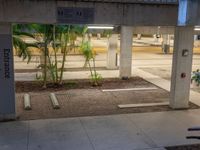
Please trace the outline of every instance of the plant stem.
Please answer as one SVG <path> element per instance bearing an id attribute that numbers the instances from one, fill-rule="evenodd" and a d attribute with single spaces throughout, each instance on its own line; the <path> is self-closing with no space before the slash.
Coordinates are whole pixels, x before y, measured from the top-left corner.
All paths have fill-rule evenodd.
<path id="1" fill-rule="evenodd" d="M 43 88 L 46 88 L 47 80 L 47 44 L 45 39 L 45 43 L 44 54 L 44 73 L 43 71 L 44 75 L 44 82 L 43 80 L 44 84 L 43 82 Z"/>
<path id="2" fill-rule="evenodd" d="M 62 84 L 63 76 L 63 75 L 65 64 L 67 51 L 69 51 L 68 42 L 70 42 L 69 33 L 70 35 L 70 25 L 67 32 L 67 36 L 66 33 L 62 33 L 65 34 L 62 36 L 66 37 L 66 36 L 68 37 L 63 39 L 65 39 L 64 48 L 63 60 L 62 61 L 61 71 L 59 84 Z"/>
<path id="3" fill-rule="evenodd" d="M 93 56 L 92 61 L 93 59 L 93 65 L 94 75 L 95 85 L 98 85 L 97 79 L 97 75 L 95 62 L 95 58 Z"/>
<path id="4" fill-rule="evenodd" d="M 48 54 L 48 59 L 49 63 L 48 61 L 49 67 L 49 68 L 54 85 L 55 84 L 55 80 L 54 69 L 53 71 L 54 67 L 53 69 L 53 64 L 51 60 L 51 56 L 49 55 Z"/>
<path id="5" fill-rule="evenodd" d="M 93 79 L 93 73 L 92 68 L 89 61 L 87 61 L 87 62 L 89 66 L 91 76 Z"/>
<path id="6" fill-rule="evenodd" d="M 56 81 L 55 81 L 57 85 L 58 81 L 58 66 L 57 55 L 57 51 L 55 41 L 55 31 L 56 27 L 54 24 L 53 29 L 53 47 L 54 51 L 55 65 L 55 76 L 56 80 L 55 78 Z"/>
<path id="7" fill-rule="evenodd" d="M 62 84 L 63 76 L 64 69 L 66 58 L 66 47 L 65 45 L 64 51 L 62 63 L 61 70 L 60 79 L 59 84 Z"/>

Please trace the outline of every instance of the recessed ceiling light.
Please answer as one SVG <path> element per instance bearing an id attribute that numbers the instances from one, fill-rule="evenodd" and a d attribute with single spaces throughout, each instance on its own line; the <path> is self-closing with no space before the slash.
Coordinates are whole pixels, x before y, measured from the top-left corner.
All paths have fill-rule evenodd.
<path id="1" fill-rule="evenodd" d="M 114 27 L 112 26 L 88 26 L 88 29 L 114 29 Z"/>
<path id="2" fill-rule="evenodd" d="M 200 28 L 194 28 L 195 31 L 200 31 Z"/>

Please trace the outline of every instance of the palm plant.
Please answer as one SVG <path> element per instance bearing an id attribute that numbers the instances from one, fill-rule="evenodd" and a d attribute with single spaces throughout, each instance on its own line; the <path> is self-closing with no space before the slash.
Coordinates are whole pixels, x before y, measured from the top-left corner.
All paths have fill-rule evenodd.
<path id="1" fill-rule="evenodd" d="M 42 52 L 44 59 L 44 63 L 39 65 L 38 67 L 42 68 L 43 70 L 43 88 L 46 88 L 47 86 L 47 78 L 48 68 L 50 71 L 52 67 L 50 61 L 51 61 L 50 58 L 51 60 L 49 53 L 49 49 L 48 47 L 53 40 L 53 25 L 48 25 L 36 24 L 32 24 L 32 29 L 34 30 L 35 34 L 35 39 L 39 40 L 38 41 L 38 46 L 42 51 Z M 52 75 L 52 70 L 51 73 Z M 51 65 L 48 65 L 49 64 Z"/>
<path id="2" fill-rule="evenodd" d="M 63 53 L 62 61 L 60 71 L 59 84 L 61 85 L 63 81 L 63 75 L 65 66 L 66 56 L 67 54 L 70 50 L 69 44 L 70 40 L 70 33 L 69 35 L 70 29 L 70 25 L 66 26 L 64 26 L 60 25 L 59 27 L 58 25 L 58 31 L 57 40 L 59 41 L 60 45 L 61 52 Z"/>
<path id="3" fill-rule="evenodd" d="M 26 31 L 29 28 L 28 25 L 24 25 L 17 24 L 13 25 L 13 45 L 16 51 L 17 51 L 17 55 L 21 58 L 22 56 L 23 60 L 27 59 L 27 63 L 29 63 L 31 59 L 31 53 L 30 48 L 33 47 L 38 48 L 37 43 L 35 42 L 29 43 L 24 40 L 24 38 L 28 38 L 27 37 L 32 39 L 33 40 L 34 40 L 34 36 L 33 34 Z"/>
<path id="4" fill-rule="evenodd" d="M 71 50 L 75 49 L 76 45 L 75 46 L 75 41 L 79 35 L 80 36 L 82 37 L 82 43 L 84 40 L 84 36 L 87 30 L 87 28 L 82 26 L 66 25 L 49 25 L 35 24 L 31 24 L 29 25 L 19 26 L 15 26 L 13 31 L 14 31 L 13 41 L 14 43 L 15 48 L 18 49 L 18 55 L 24 58 L 24 59 L 28 58 L 28 62 L 30 61 L 31 57 L 31 53 L 29 49 L 29 47 L 35 47 L 39 48 L 42 52 L 42 58 L 43 62 L 37 68 L 41 68 L 43 73 L 42 74 L 39 78 L 43 80 L 43 88 L 47 88 L 47 82 L 50 78 L 52 80 L 54 84 L 59 84 L 61 85 L 63 81 L 63 75 L 65 66 L 66 56 L 69 52 Z M 61 68 L 58 67 L 57 53 L 60 48 L 63 55 L 61 64 Z M 35 39 L 36 42 L 32 43 L 27 43 L 20 37 L 25 36 Z M 49 46 L 52 46 L 53 50 L 54 60 L 56 61 L 52 61 L 52 56 L 49 50 Z M 23 31 L 29 31 L 27 32 L 21 32 Z"/>
<path id="5" fill-rule="evenodd" d="M 56 39 L 60 44 L 57 45 L 60 46 L 61 51 L 63 54 L 61 66 L 60 71 L 60 75 L 59 84 L 61 85 L 63 81 L 63 75 L 65 67 L 66 56 L 71 50 L 75 50 L 75 47 L 78 47 L 75 44 L 75 42 L 78 36 L 81 36 L 83 40 L 83 38 L 85 33 L 86 33 L 87 29 L 85 26 L 67 25 L 60 25 L 55 28 L 57 28 L 57 32 Z"/>
<path id="6" fill-rule="evenodd" d="M 58 45 L 57 47 L 56 38 L 56 27 L 54 24 L 53 29 L 53 45 L 52 45 L 54 53 L 55 65 L 54 63 L 55 69 L 55 82 L 57 85 L 58 81 L 58 77 L 59 79 L 58 74 L 58 64 L 57 53 L 59 49 Z"/>
<path id="7" fill-rule="evenodd" d="M 95 54 L 93 53 L 91 45 L 89 41 L 85 41 L 87 42 L 83 42 L 80 48 L 82 53 L 85 58 L 85 62 L 86 66 L 88 64 L 90 71 L 91 78 L 92 84 L 92 85 L 96 86 L 100 85 L 100 82 L 102 79 L 101 75 L 99 73 L 98 74 L 96 70 L 95 59 Z M 93 66 L 92 66 L 90 61 L 92 60 Z"/>

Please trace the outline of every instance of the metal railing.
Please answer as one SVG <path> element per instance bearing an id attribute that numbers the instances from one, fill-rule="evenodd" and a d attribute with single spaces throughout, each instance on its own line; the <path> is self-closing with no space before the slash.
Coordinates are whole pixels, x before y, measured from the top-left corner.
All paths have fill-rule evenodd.
<path id="1" fill-rule="evenodd" d="M 200 131 L 200 127 L 191 127 L 193 128 L 188 128 L 188 131 L 193 131 L 191 132 L 196 131 Z M 196 139 L 200 140 L 200 136 L 188 136 L 185 138 L 190 139 Z"/>

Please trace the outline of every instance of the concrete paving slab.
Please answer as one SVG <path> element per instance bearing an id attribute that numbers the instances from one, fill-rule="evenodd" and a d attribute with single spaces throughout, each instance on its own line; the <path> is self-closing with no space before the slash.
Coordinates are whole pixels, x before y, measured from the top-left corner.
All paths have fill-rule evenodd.
<path id="1" fill-rule="evenodd" d="M 137 68 L 132 69 L 134 70 L 133 74 L 137 76 L 139 76 L 143 78 L 149 82 L 155 85 L 168 91 L 170 91 L 170 81 L 167 80 L 160 77 L 147 72 Z"/>
<path id="2" fill-rule="evenodd" d="M 41 136 L 36 137 L 38 138 L 30 138 L 29 147 L 28 145 L 29 150 L 64 150 L 62 149 L 71 150 L 93 150 L 93 148 L 88 139 L 86 135 L 82 131 L 76 130 L 78 131 L 64 132 L 58 132 L 54 133 L 54 132 L 47 135 Z"/>
<path id="3" fill-rule="evenodd" d="M 117 89 L 103 89 L 102 92 L 113 92 L 126 91 L 138 91 L 151 90 L 156 90 L 159 88 L 155 87 L 146 87 L 148 88 L 144 87 L 146 88 L 131 88 Z"/>
<path id="4" fill-rule="evenodd" d="M 3 150 L 27 150 L 27 144 L 15 143 L 6 143 L 8 144 L 0 145 L 0 149 Z"/>
<path id="5" fill-rule="evenodd" d="M 93 148 L 87 136 L 87 135 L 82 127 L 80 122 L 78 118 L 75 118 L 71 119 L 55 119 L 34 121 L 30 121 L 30 130 L 29 143 L 29 147 L 28 145 L 29 150 L 42 150 L 40 149 L 47 150 L 59 150 L 63 149 L 76 150 L 93 150 Z"/>
<path id="6" fill-rule="evenodd" d="M 187 130 L 188 127 L 200 125 L 200 109 L 196 110 L 178 111 L 146 113 L 130 114 L 106 116 L 91 117 L 73 118 L 37 120 L 22 122 L 18 122 L 0 123 L 0 150 L 12 150 L 16 149 L 25 150 L 58 150 L 62 149 L 83 150 L 164 150 L 163 147 L 168 146 L 182 145 L 199 143 L 199 140 L 186 140 L 185 137 L 190 134 Z"/>
<path id="7" fill-rule="evenodd" d="M 41 131 L 40 133 L 41 135 L 44 131 L 45 133 L 52 132 L 65 132 L 72 131 L 76 130 L 80 128 L 81 129 L 82 127 L 78 118 L 61 118 L 57 119 L 51 119 L 35 120 L 31 120 L 30 123 L 30 132 L 34 132 Z"/>
<path id="8" fill-rule="evenodd" d="M 190 127 L 186 124 L 183 124 L 182 121 L 188 118 L 184 118 L 180 119 L 179 116 L 181 115 L 174 115 L 178 112 L 175 111 L 173 112 L 164 112 L 148 113 L 136 114 L 138 115 L 132 114 L 128 114 L 127 116 L 143 131 L 159 146 L 161 147 L 178 145 L 191 144 L 195 144 L 200 142 L 197 140 L 188 140 L 185 138 L 188 134 L 187 128 Z"/>
<path id="9" fill-rule="evenodd" d="M 87 133 L 91 140 L 95 148 L 95 150 L 134 150 L 150 148 L 157 147 L 153 141 L 149 138 L 144 135 L 134 124 L 125 117 L 125 115 L 113 115 L 115 116 L 94 117 L 87 117 L 81 118 L 81 120 L 87 132 Z"/>
<path id="10" fill-rule="evenodd" d="M 9 122 L 5 123 L 0 123 L 0 150 L 27 150 L 28 136 L 28 129 L 29 123 L 27 122 Z"/>
<path id="11" fill-rule="evenodd" d="M 134 104 L 122 104 L 117 106 L 122 109 L 125 108 L 129 108 L 142 107 L 158 106 L 164 106 L 169 105 L 169 102 L 163 102 L 159 103 L 148 103 Z"/>
<path id="12" fill-rule="evenodd" d="M 168 91 L 170 91 L 170 83 L 171 85 L 170 81 L 167 80 L 160 77 L 147 72 L 140 69 L 134 68 L 136 69 L 132 69 L 134 70 L 134 75 L 139 76 L 143 78 L 149 82 L 159 87 Z M 199 106 L 200 106 L 200 102 L 199 97 L 200 97 L 200 93 L 192 91 L 191 89 L 190 92 L 190 101 L 195 104 Z"/>
<path id="13" fill-rule="evenodd" d="M 179 111 L 173 114 L 176 118 L 180 120 L 183 124 L 189 127 L 195 127 L 199 126 L 200 128 L 200 118 L 199 113 L 200 115 L 200 109 L 195 109 L 195 110 Z M 197 132 L 191 132 L 194 134 L 196 133 L 200 134 Z"/>

